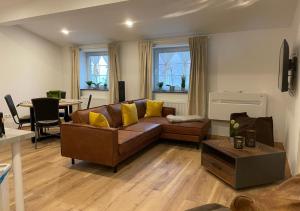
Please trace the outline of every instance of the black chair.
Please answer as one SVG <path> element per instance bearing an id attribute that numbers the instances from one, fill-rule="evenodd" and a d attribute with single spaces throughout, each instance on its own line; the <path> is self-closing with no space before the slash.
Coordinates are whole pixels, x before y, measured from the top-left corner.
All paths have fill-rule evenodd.
<path id="1" fill-rule="evenodd" d="M 50 98 L 37 98 L 30 101 L 32 101 L 35 118 L 35 134 L 36 132 L 35 141 L 35 148 L 37 148 L 37 142 L 40 137 L 41 133 L 41 131 L 45 128 L 49 128 L 59 126 L 61 122 L 60 123 L 59 112 L 59 101 L 58 99 Z"/>
<path id="2" fill-rule="evenodd" d="M 90 107 L 91 99 L 92 99 L 92 95 L 90 93 L 87 105 L 87 109 L 91 108 Z"/>
<path id="3" fill-rule="evenodd" d="M 17 110 L 15 106 L 12 98 L 9 94 L 4 97 L 9 109 L 13 119 L 16 124 L 18 124 L 18 129 L 21 129 L 23 125 L 23 124 L 30 123 L 30 116 L 25 116 L 19 117 Z"/>

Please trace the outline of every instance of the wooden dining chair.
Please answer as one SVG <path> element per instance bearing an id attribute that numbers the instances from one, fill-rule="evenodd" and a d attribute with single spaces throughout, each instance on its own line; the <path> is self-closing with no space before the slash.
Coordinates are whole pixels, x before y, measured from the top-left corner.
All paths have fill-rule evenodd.
<path id="1" fill-rule="evenodd" d="M 9 94 L 4 97 L 11 114 L 14 121 L 18 126 L 18 129 L 21 129 L 23 125 L 23 124 L 30 123 L 30 117 L 29 115 L 25 116 L 23 116 L 19 117 L 18 113 L 12 98 L 10 94 Z"/>

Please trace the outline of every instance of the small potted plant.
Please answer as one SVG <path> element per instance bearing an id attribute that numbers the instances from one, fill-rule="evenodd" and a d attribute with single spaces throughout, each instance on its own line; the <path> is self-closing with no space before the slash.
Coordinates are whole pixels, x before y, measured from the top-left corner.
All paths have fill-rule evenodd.
<path id="1" fill-rule="evenodd" d="M 104 80 L 103 89 L 106 90 L 108 89 L 107 80 L 107 78 L 103 78 Z"/>
<path id="2" fill-rule="evenodd" d="M 187 76 L 183 75 L 181 77 L 181 90 L 184 91 L 185 91 L 186 83 L 186 77 Z"/>
<path id="3" fill-rule="evenodd" d="M 91 87 L 93 83 L 92 81 L 86 81 L 86 83 L 89 89 L 90 87 L 91 89 Z"/>
<path id="4" fill-rule="evenodd" d="M 159 82 L 158 85 L 159 90 L 161 91 L 162 90 L 164 82 L 163 84 L 163 82 Z"/>
<path id="5" fill-rule="evenodd" d="M 102 83 L 93 83 L 95 87 L 95 89 L 99 89 L 100 88 L 100 84 Z"/>

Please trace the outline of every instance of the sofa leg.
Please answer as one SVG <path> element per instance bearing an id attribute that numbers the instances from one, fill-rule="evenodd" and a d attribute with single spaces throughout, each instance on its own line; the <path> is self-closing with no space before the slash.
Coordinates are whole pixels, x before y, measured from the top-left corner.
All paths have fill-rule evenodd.
<path id="1" fill-rule="evenodd" d="M 76 164 L 75 163 L 75 159 L 72 158 L 71 161 L 72 165 Z"/>
<path id="2" fill-rule="evenodd" d="M 117 173 L 118 170 L 118 166 L 114 166 L 113 168 L 113 172 L 116 173 Z"/>
<path id="3" fill-rule="evenodd" d="M 200 143 L 199 141 L 196 145 L 196 149 L 199 150 L 200 148 Z"/>

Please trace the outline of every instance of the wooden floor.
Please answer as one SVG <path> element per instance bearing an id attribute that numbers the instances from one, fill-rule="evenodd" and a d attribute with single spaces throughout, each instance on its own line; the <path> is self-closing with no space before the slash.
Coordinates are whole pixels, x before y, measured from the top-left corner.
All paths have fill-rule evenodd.
<path id="1" fill-rule="evenodd" d="M 151 146 L 133 158 L 125 162 L 117 173 L 113 173 L 112 169 L 78 160 L 73 167 L 70 163 L 70 159 L 64 158 L 60 155 L 60 145 L 58 139 L 40 142 L 36 151 L 29 140 L 22 142 L 22 154 L 26 210 L 32 211 L 37 210 L 49 210 L 53 211 L 68 210 L 111 210 L 115 211 L 138 210 L 148 211 L 173 210 L 183 210 L 208 203 L 214 202 L 229 205 L 234 196 L 241 193 L 253 193 L 262 192 L 275 186 L 273 185 L 250 189 L 237 192 L 203 169 L 200 164 L 200 156 L 201 150 L 197 150 L 194 146 L 164 142 Z M 10 148 L 0 148 L 0 162 L 11 162 Z M 14 209 L 14 199 L 12 174 L 9 175 L 10 182 L 11 208 Z"/>

